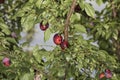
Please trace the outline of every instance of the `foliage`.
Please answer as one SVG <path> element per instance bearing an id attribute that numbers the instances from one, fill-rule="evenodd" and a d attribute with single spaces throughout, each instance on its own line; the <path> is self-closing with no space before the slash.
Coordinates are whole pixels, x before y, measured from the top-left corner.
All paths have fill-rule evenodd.
<path id="1" fill-rule="evenodd" d="M 25 44 L 29 45 L 34 35 L 34 25 L 43 21 L 43 24 L 49 23 L 50 27 L 44 32 L 44 39 L 46 42 L 50 38 L 52 34 L 57 32 L 63 35 L 64 28 L 66 17 L 67 19 L 67 14 L 70 9 L 71 3 L 72 5 L 72 0 L 6 0 L 5 3 L 0 4 L 0 61 L 1 59 L 0 68 L 0 79 L 5 80 L 33 80 L 37 75 L 40 76 L 41 80 L 71 80 L 73 77 L 73 80 L 98 80 L 99 78 L 99 74 L 105 70 L 106 69 L 110 69 L 112 72 L 112 80 L 119 80 L 120 73 L 119 66 L 120 66 L 119 61 L 119 55 L 118 50 L 120 50 L 119 45 L 119 30 L 120 5 L 119 6 L 120 1 L 116 0 L 115 0 L 111 2 L 111 0 L 105 1 L 107 0 L 96 0 L 96 4 L 100 5 L 104 3 L 107 3 L 107 5 L 101 12 L 95 11 L 91 4 L 87 2 L 84 0 L 77 0 L 77 3 L 80 7 L 78 12 L 74 11 L 70 19 L 69 28 L 69 38 L 68 36 L 69 44 L 69 48 L 62 50 L 59 46 L 55 46 L 53 51 L 48 51 L 44 49 L 40 49 L 40 46 L 38 45 L 30 51 L 25 51 L 23 50 L 24 46 L 27 46 Z M 21 44 L 18 43 L 21 38 L 20 34 L 23 30 L 24 31 L 28 33 L 27 40 L 25 43 Z M 2 62 L 3 57 L 7 57 L 11 59 L 11 64 L 9 67 L 5 67 Z M 87 34 L 87 37 L 92 36 L 91 38 L 87 39 L 84 38 L 83 34 Z M 93 45 L 92 43 L 94 42 L 96 41 L 98 42 L 98 46 Z M 13 31 L 15 34 L 16 32 L 17 37 L 11 35 Z"/>

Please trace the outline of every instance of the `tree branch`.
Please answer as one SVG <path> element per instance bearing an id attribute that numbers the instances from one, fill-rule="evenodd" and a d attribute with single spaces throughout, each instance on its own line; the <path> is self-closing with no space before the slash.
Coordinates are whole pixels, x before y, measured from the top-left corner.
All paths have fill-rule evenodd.
<path id="1" fill-rule="evenodd" d="M 116 14 L 115 6 L 113 0 L 111 0 L 112 10 L 113 19 L 114 18 L 116 18 L 117 12 Z"/>
<path id="2" fill-rule="evenodd" d="M 68 41 L 68 30 L 70 19 L 71 16 L 74 11 L 74 10 L 76 3 L 77 0 L 73 0 L 71 7 L 67 15 L 67 18 L 65 22 L 65 24 L 64 28 L 65 26 L 64 31 L 64 37 L 65 41 Z"/>
<path id="3" fill-rule="evenodd" d="M 117 39 L 116 41 L 114 38 L 112 39 L 115 49 L 116 49 L 115 52 L 117 56 L 119 61 L 120 61 L 120 43 Z M 109 0 L 111 1 L 112 9 L 112 13 L 113 19 L 117 17 L 117 13 L 115 8 L 115 4 L 113 0 Z M 118 34 L 120 34 L 120 31 L 118 29 Z M 119 36 L 118 35 L 118 37 L 119 37 Z"/>

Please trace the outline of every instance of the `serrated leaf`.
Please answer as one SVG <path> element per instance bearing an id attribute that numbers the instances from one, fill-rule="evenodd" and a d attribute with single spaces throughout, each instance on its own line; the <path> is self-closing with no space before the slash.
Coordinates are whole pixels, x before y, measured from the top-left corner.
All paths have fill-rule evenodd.
<path id="1" fill-rule="evenodd" d="M 91 4 L 85 3 L 85 11 L 87 14 L 89 16 L 93 18 L 95 18 L 95 11 L 93 7 L 91 6 L 89 5 Z"/>
<path id="2" fill-rule="evenodd" d="M 86 33 L 86 29 L 83 25 L 79 24 L 75 24 L 74 27 L 75 25 L 75 30 L 78 32 Z"/>
<path id="3" fill-rule="evenodd" d="M 51 33 L 50 28 L 48 28 L 44 33 L 44 41 L 47 42 L 45 41 L 49 40 Z"/>

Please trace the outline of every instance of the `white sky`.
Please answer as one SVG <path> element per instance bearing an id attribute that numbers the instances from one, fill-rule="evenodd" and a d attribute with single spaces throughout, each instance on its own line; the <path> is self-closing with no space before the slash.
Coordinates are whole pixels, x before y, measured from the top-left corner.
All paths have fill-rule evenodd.
<path id="1" fill-rule="evenodd" d="M 99 4 L 98 6 L 96 2 L 92 0 L 90 1 L 91 0 L 86 0 L 86 2 L 91 3 L 93 6 L 95 10 L 100 11 L 105 8 L 106 4 L 106 3 L 99 6 Z"/>

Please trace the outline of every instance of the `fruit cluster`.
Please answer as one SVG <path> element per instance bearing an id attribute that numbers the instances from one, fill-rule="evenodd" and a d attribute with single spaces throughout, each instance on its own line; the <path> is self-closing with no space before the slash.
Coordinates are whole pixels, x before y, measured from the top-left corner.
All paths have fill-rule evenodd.
<path id="1" fill-rule="evenodd" d="M 67 49 L 69 44 L 68 41 L 63 40 L 63 37 L 59 34 L 58 33 L 54 35 L 53 40 L 56 45 L 60 45 L 60 46 L 63 51 L 66 47 Z M 39 26 L 42 31 L 44 31 L 49 27 L 49 23 L 47 23 L 44 25 L 43 26 L 43 21 L 42 21 Z"/>
<path id="2" fill-rule="evenodd" d="M 105 72 L 103 72 L 99 74 L 99 78 L 101 79 L 105 77 L 108 78 L 112 78 L 112 74 L 111 70 L 107 69 L 106 68 Z"/>
<path id="3" fill-rule="evenodd" d="M 53 40 L 56 45 L 60 45 L 61 49 L 63 50 L 67 48 L 68 48 L 69 44 L 67 40 L 66 42 L 61 35 L 57 33 L 57 34 L 54 35 Z"/>

